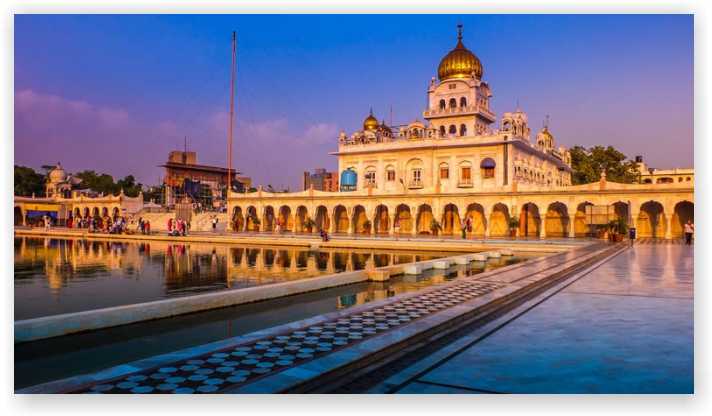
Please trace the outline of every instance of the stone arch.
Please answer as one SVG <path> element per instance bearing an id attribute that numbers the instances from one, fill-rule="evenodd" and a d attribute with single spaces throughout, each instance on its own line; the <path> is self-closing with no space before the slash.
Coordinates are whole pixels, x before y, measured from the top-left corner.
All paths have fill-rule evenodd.
<path id="1" fill-rule="evenodd" d="M 557 201 L 548 205 L 546 214 L 544 227 L 547 237 L 568 237 L 569 220 L 570 220 L 567 208 L 565 204 Z"/>
<path id="2" fill-rule="evenodd" d="M 509 235 L 509 224 L 510 216 L 508 207 L 502 203 L 496 203 L 494 206 L 490 215 L 489 222 L 490 237 L 504 237 Z"/>
<path id="3" fill-rule="evenodd" d="M 442 98 L 439 102 L 439 106 L 440 110 L 442 110 L 446 109 L 446 101 L 443 99 Z"/>
<path id="4" fill-rule="evenodd" d="M 339 233 L 347 233 L 349 228 L 349 221 L 348 214 L 346 208 L 342 205 L 338 205 L 334 208 L 334 212 L 333 216 L 334 220 L 333 222 L 335 227 L 334 232 Z"/>
<path id="5" fill-rule="evenodd" d="M 461 231 L 461 221 L 457 205 L 450 203 L 445 206 L 443 210 L 442 218 L 441 222 L 442 230 L 442 234 L 447 235 L 458 235 Z"/>
<path id="6" fill-rule="evenodd" d="M 100 212 L 98 207 L 94 207 L 92 210 L 92 217 L 96 218 L 100 217 Z"/>
<path id="7" fill-rule="evenodd" d="M 246 211 L 246 231 L 254 232 L 259 231 L 259 218 L 257 214 L 257 210 L 255 206 L 249 206 Z"/>
<path id="8" fill-rule="evenodd" d="M 306 207 L 302 205 L 297 207 L 295 216 L 294 221 L 294 232 L 311 232 L 311 227 L 307 227 L 308 211 Z"/>
<path id="9" fill-rule="evenodd" d="M 361 205 L 356 205 L 353 209 L 352 220 L 353 232 L 356 234 L 370 234 L 372 227 L 371 223 L 367 216 L 365 208 Z"/>
<path id="10" fill-rule="evenodd" d="M 466 220 L 469 219 L 470 225 L 469 229 L 467 231 L 467 235 L 474 236 L 484 237 L 487 224 L 487 221 L 485 213 L 484 208 L 481 204 L 477 203 L 472 203 L 467 206 L 466 212 L 464 217 Z"/>
<path id="11" fill-rule="evenodd" d="M 78 207 L 77 207 L 73 210 L 74 212 L 73 216 L 76 220 L 76 218 L 80 218 L 82 217 L 80 208 Z"/>
<path id="12" fill-rule="evenodd" d="M 588 201 L 578 203 L 576 210 L 574 218 L 574 231 L 575 237 L 585 237 L 591 235 L 591 230 L 588 224 L 586 216 L 586 206 L 593 206 L 594 204 Z"/>
<path id="13" fill-rule="evenodd" d="M 280 207 L 278 214 L 277 221 L 281 231 L 294 231 L 294 218 L 291 211 L 291 207 L 284 205 Z"/>
<path id="14" fill-rule="evenodd" d="M 418 208 L 416 220 L 416 234 L 432 234 L 431 225 L 434 218 L 431 206 L 427 204 L 421 204 Z"/>
<path id="15" fill-rule="evenodd" d="M 461 97 L 460 100 L 460 107 L 465 108 L 463 107 L 467 107 L 467 98 L 465 97 Z"/>
<path id="16" fill-rule="evenodd" d="M 648 201 L 641 205 L 639 214 L 636 220 L 637 236 L 641 237 L 664 238 L 666 229 L 665 212 L 662 204 L 656 201 Z"/>
<path id="17" fill-rule="evenodd" d="M 118 207 L 114 207 L 112 211 L 112 218 L 116 219 L 117 218 L 120 216 L 120 209 Z"/>
<path id="18" fill-rule="evenodd" d="M 613 213 L 616 219 L 621 218 L 623 218 L 627 223 L 629 216 L 628 203 L 622 201 L 618 201 L 610 205 L 613 209 Z"/>
<path id="19" fill-rule="evenodd" d="M 457 106 L 457 100 L 455 98 L 451 98 L 449 101 L 449 108 L 451 109 L 455 109 Z"/>
<path id="20" fill-rule="evenodd" d="M 267 206 L 264 208 L 263 219 L 263 231 L 274 231 L 275 227 L 275 217 L 274 208 L 271 206 Z"/>
<path id="21" fill-rule="evenodd" d="M 540 234 L 541 224 L 541 220 L 538 206 L 535 204 L 530 202 L 523 205 L 520 212 L 520 216 L 519 220 L 520 224 L 519 229 L 519 235 L 529 237 L 538 237 Z"/>
<path id="22" fill-rule="evenodd" d="M 388 234 L 390 229 L 390 220 L 389 216 L 388 207 L 380 203 L 376 208 L 374 216 L 374 232 L 377 234 Z"/>
<path id="23" fill-rule="evenodd" d="M 410 207 L 404 204 L 397 205 L 394 227 L 395 229 L 396 227 L 399 233 L 411 233 L 413 225 L 412 216 L 410 211 Z"/>
<path id="24" fill-rule="evenodd" d="M 236 205 L 233 210 L 231 219 L 232 225 L 232 230 L 236 232 L 243 231 L 244 223 L 244 218 L 242 208 Z"/>
<path id="25" fill-rule="evenodd" d="M 101 212 L 101 217 L 104 218 L 109 216 L 109 211 L 107 207 L 102 207 Z"/>
<path id="26" fill-rule="evenodd" d="M 684 236 L 684 225 L 689 219 L 694 225 L 694 204 L 689 201 L 685 200 L 679 202 L 674 206 L 671 224 L 671 236 L 675 238 Z"/>
<path id="27" fill-rule="evenodd" d="M 315 219 L 317 230 L 326 230 L 326 231 L 330 230 L 330 222 L 328 213 L 328 209 L 325 206 L 321 205 L 317 207 L 316 212 Z"/>

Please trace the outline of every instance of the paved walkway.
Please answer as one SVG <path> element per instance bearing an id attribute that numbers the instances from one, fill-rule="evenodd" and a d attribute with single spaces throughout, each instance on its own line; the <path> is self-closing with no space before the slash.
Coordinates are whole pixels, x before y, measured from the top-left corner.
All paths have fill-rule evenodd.
<path id="1" fill-rule="evenodd" d="M 449 357 L 400 388 L 399 393 L 694 393 L 693 290 L 693 248 L 674 242 L 646 241 L 624 252 L 479 342 L 454 351 Z"/>
<path id="2" fill-rule="evenodd" d="M 111 368 L 99 373 L 28 389 L 27 392 L 45 392 L 50 391 L 98 393 L 162 393 L 263 392 L 280 391 L 293 384 L 308 380 L 333 366 L 338 367 L 371 354 L 450 320 L 456 319 L 493 301 L 509 296 L 550 275 L 563 272 L 583 261 L 594 259 L 603 252 L 601 247 L 594 245 L 573 250 L 553 256 L 541 258 L 468 278 L 463 278 L 413 294 L 404 295 L 345 311 L 255 333 L 248 337 L 227 340 Z"/>

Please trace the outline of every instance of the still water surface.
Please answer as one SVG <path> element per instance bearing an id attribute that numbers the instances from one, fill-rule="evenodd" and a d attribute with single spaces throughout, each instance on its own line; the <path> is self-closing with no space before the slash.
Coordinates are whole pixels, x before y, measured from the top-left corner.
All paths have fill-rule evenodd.
<path id="1" fill-rule="evenodd" d="M 404 252 L 381 250 L 326 250 L 312 251 L 302 248 L 272 247 L 252 247 L 222 244 L 118 241 L 17 237 L 14 246 L 14 267 L 15 320 L 19 320 L 157 300 L 214 291 L 248 287 L 307 278 L 325 274 L 364 269 L 371 262 L 377 267 L 438 258 L 456 253 L 424 252 Z"/>

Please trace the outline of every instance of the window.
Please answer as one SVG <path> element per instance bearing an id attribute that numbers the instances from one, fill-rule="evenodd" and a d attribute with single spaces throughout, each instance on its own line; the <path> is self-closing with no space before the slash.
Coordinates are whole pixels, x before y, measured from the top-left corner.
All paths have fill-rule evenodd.
<path id="1" fill-rule="evenodd" d="M 467 101 L 466 97 L 461 97 L 460 100 L 460 107 L 464 108 L 465 107 L 467 106 Z"/>
<path id="2" fill-rule="evenodd" d="M 457 100 L 455 98 L 451 98 L 449 101 L 449 106 L 451 109 L 455 109 L 457 106 Z"/>
<path id="3" fill-rule="evenodd" d="M 457 129 L 455 125 L 450 125 L 449 130 L 449 134 L 454 135 L 457 133 Z"/>
<path id="4" fill-rule="evenodd" d="M 482 173 L 482 177 L 486 179 L 490 178 L 494 178 L 495 174 L 495 167 L 496 165 L 493 159 L 489 158 L 484 158 L 486 159 L 483 159 L 480 166 Z"/>
<path id="5" fill-rule="evenodd" d="M 465 166 L 461 167 L 461 183 L 466 184 L 472 183 L 471 182 L 471 167 L 469 166 Z"/>
<path id="6" fill-rule="evenodd" d="M 371 168 L 367 170 L 365 174 L 365 183 L 368 185 L 375 185 L 376 183 L 376 174 L 375 169 Z"/>
<path id="7" fill-rule="evenodd" d="M 461 124 L 460 127 L 460 136 L 466 136 L 467 132 L 467 128 L 465 124 Z"/>
<path id="8" fill-rule="evenodd" d="M 411 176 L 410 187 L 422 187 L 422 171 L 420 168 L 416 168 L 412 170 L 411 171 Z"/>
<path id="9" fill-rule="evenodd" d="M 451 89 L 456 89 L 457 85 L 456 87 L 456 84 L 452 83 L 448 85 L 448 88 Z"/>
<path id="10" fill-rule="evenodd" d="M 444 110 L 446 107 L 446 103 L 444 99 L 441 99 L 439 103 L 439 106 L 440 110 Z"/>
<path id="11" fill-rule="evenodd" d="M 392 169 L 388 169 L 390 170 L 387 170 L 387 181 L 395 181 L 396 172 Z"/>
<path id="12" fill-rule="evenodd" d="M 440 179 L 449 179 L 449 168 L 447 164 L 444 164 L 440 166 Z"/>
<path id="13" fill-rule="evenodd" d="M 442 137 L 446 136 L 446 131 L 445 126 L 440 126 L 440 134 Z"/>

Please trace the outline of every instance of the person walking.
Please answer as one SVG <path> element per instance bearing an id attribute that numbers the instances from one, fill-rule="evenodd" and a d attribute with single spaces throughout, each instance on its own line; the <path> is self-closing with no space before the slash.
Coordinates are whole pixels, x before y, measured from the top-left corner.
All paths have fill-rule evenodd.
<path id="1" fill-rule="evenodd" d="M 216 215 L 212 220 L 212 230 L 214 234 L 217 230 L 218 219 Z"/>
<path id="2" fill-rule="evenodd" d="M 687 245 L 691 245 L 693 236 L 694 234 L 694 225 L 690 219 L 688 219 L 688 221 L 684 224 L 685 244 Z"/>
<path id="3" fill-rule="evenodd" d="M 145 234 L 150 235 L 150 221 L 146 220 L 148 221 L 145 221 L 144 226 Z"/>
<path id="4" fill-rule="evenodd" d="M 462 239 L 466 239 L 467 235 L 466 236 L 467 230 L 467 220 L 466 218 L 462 218 L 460 226 L 461 226 L 461 231 Z"/>

